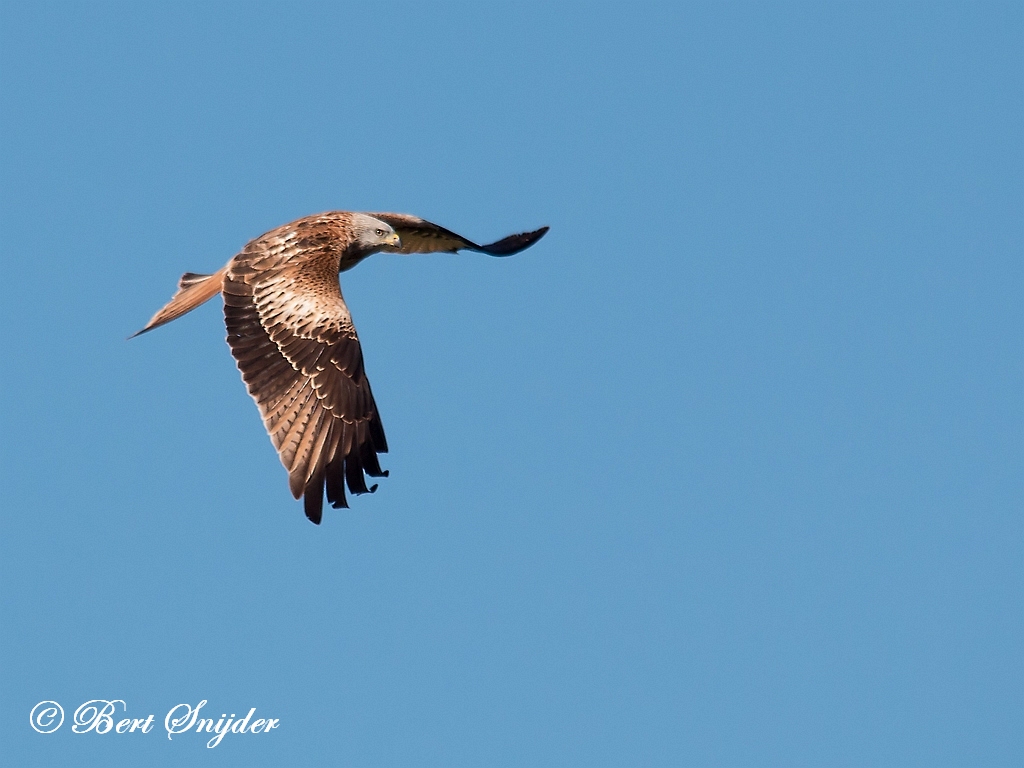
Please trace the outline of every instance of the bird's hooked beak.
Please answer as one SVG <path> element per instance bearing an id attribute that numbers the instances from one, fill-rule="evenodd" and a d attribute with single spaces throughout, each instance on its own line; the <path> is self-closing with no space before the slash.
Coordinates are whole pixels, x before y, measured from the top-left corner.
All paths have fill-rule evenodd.
<path id="1" fill-rule="evenodd" d="M 401 242 L 400 238 L 398 234 L 393 232 L 387 237 L 386 244 L 390 247 L 398 249 L 401 248 Z"/>

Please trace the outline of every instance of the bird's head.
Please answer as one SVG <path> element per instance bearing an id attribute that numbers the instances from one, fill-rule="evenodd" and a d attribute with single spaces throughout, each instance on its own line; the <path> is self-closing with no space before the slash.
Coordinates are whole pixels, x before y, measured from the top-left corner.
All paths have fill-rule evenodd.
<path id="1" fill-rule="evenodd" d="M 380 220 L 364 214 L 353 214 L 353 228 L 356 241 L 360 248 L 368 252 L 375 251 L 385 248 L 389 249 L 397 249 L 401 247 L 401 241 L 398 235 L 390 225 Z"/>

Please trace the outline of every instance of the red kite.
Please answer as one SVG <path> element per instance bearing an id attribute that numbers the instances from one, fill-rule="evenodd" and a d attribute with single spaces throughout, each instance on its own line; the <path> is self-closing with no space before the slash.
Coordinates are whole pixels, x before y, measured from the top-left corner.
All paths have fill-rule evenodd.
<path id="1" fill-rule="evenodd" d="M 361 347 L 336 276 L 376 252 L 419 253 L 470 250 L 506 257 L 532 245 L 548 231 L 548 226 L 482 246 L 435 224 L 406 214 L 331 212 L 296 220 L 256 238 L 213 275 L 184 273 L 175 296 L 135 336 L 172 321 L 220 293 L 223 297 L 228 344 L 289 477 L 290 490 L 296 499 L 304 497 L 305 514 L 315 525 L 321 522 L 324 491 L 333 508 L 346 507 L 345 484 L 354 495 L 376 491 L 377 484 L 368 488 L 364 476 L 387 477 L 376 455 L 388 452 L 384 431 L 364 369 Z"/>

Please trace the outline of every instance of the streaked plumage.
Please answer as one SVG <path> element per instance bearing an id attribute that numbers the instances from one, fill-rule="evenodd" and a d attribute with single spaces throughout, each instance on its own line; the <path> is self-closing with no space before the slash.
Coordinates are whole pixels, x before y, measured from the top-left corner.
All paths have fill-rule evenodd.
<path id="1" fill-rule="evenodd" d="M 352 319 L 341 293 L 338 275 L 377 251 L 400 253 L 455 252 L 464 248 L 501 257 L 517 253 L 540 239 L 549 228 L 513 235 L 483 247 L 430 222 L 406 214 L 333 212 L 299 219 L 256 238 L 213 275 L 184 274 L 176 294 L 135 336 L 174 320 L 219 293 L 223 295 L 228 344 L 288 474 L 290 489 L 295 498 L 303 497 L 306 516 L 317 525 L 321 521 L 324 492 L 333 507 L 347 507 L 345 484 L 352 494 L 373 492 L 378 486 L 368 487 L 364 476 L 386 477 L 376 456 L 388 451 L 383 428 L 363 366 L 362 352 Z"/>

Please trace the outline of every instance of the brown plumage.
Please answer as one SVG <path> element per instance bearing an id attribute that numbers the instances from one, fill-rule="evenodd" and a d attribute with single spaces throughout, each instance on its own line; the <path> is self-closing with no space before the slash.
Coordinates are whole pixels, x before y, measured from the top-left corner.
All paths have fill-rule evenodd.
<path id="1" fill-rule="evenodd" d="M 345 485 L 354 494 L 376 491 L 376 484 L 368 488 L 364 476 L 387 477 L 376 456 L 388 450 L 382 425 L 364 369 L 360 343 L 339 286 L 338 275 L 378 250 L 400 253 L 454 252 L 467 249 L 504 257 L 529 247 L 547 232 L 547 226 L 481 246 L 435 224 L 406 214 L 333 212 L 303 218 L 269 232 L 252 241 L 224 267 L 212 275 L 185 273 L 179 282 L 179 291 L 135 336 L 176 319 L 219 293 L 223 295 L 228 344 L 288 475 L 291 492 L 296 499 L 303 497 L 306 516 L 317 525 L 321 521 L 324 492 L 333 507 L 347 507 Z"/>

